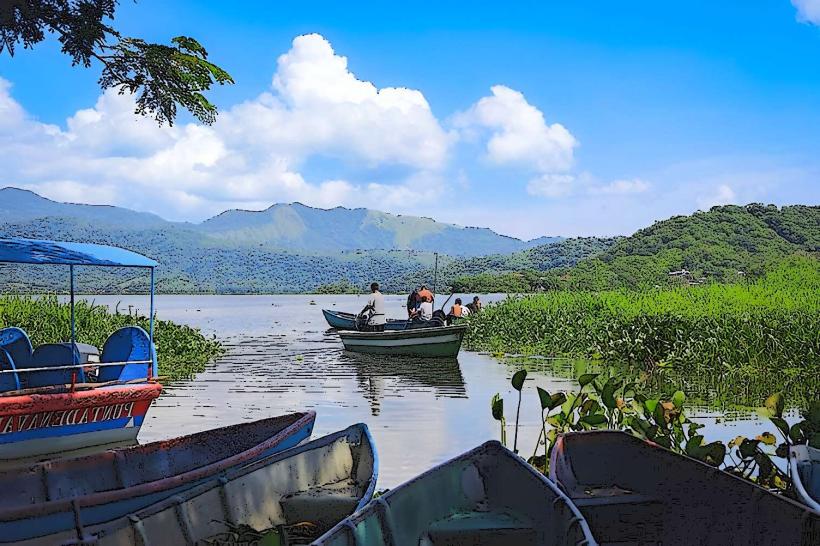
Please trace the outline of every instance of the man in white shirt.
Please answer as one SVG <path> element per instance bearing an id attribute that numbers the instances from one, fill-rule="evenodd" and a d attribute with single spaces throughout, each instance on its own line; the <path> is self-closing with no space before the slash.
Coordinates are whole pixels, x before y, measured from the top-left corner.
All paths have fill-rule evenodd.
<path id="1" fill-rule="evenodd" d="M 384 331 L 386 321 L 385 317 L 384 298 L 379 289 L 379 284 L 374 281 L 370 286 L 372 292 L 367 304 L 363 309 L 362 313 L 370 312 L 368 323 L 368 331 Z"/>
<path id="2" fill-rule="evenodd" d="M 427 321 L 432 319 L 433 315 L 433 306 L 432 302 L 429 298 L 425 298 L 423 302 L 420 304 L 419 311 L 419 315 L 421 319 Z"/>

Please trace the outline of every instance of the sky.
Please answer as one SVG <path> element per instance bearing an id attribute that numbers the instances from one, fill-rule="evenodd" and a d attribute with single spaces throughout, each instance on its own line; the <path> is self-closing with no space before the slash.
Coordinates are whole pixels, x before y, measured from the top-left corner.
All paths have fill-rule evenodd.
<path id="1" fill-rule="evenodd" d="M 306 3 L 137 0 L 121 2 L 114 23 L 123 34 L 165 43 L 178 34 L 196 37 L 237 82 L 208 93 L 221 112 L 213 126 L 203 126 L 184 113 L 172 128 L 135 115 L 133 98 L 98 88 L 99 66 L 73 67 L 53 38 L 28 50 L 0 53 L 0 186 L 23 187 L 55 200 L 125 206 L 175 220 L 200 221 L 229 208 L 261 210 L 276 202 L 298 202 L 317 207 L 363 207 L 475 226 L 526 239 L 547 235 L 579 236 L 628 234 L 665 218 L 728 203 L 820 204 L 820 0 L 569 2 L 514 2 Z"/>

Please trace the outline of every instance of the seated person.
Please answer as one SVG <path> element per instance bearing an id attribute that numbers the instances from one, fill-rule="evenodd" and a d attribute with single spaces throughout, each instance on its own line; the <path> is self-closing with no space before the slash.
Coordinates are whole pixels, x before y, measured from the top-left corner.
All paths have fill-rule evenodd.
<path id="1" fill-rule="evenodd" d="M 431 298 L 425 298 L 422 302 L 419 307 L 418 315 L 421 320 L 428 321 L 432 319 L 433 315 L 433 306 Z"/>
<path id="2" fill-rule="evenodd" d="M 462 304 L 461 298 L 456 298 L 455 302 L 450 311 L 449 316 L 453 318 L 462 318 L 468 316 L 470 313 L 470 309 Z"/>

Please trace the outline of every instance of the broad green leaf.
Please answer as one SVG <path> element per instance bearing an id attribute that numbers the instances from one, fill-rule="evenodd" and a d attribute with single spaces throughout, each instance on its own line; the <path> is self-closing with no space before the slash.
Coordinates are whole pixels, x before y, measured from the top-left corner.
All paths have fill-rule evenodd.
<path id="1" fill-rule="evenodd" d="M 706 462 L 714 466 L 718 466 L 723 463 L 726 452 L 726 447 L 720 442 L 713 442 L 705 446 L 706 458 Z"/>
<path id="2" fill-rule="evenodd" d="M 537 391 L 541 407 L 542 410 L 547 409 L 551 409 L 551 395 L 545 390 L 540 387 L 537 387 Z"/>
<path id="3" fill-rule="evenodd" d="M 783 419 L 778 417 L 771 417 L 770 419 L 775 426 L 782 432 L 785 437 L 788 437 L 789 433 L 789 426 L 787 422 Z"/>
<path id="4" fill-rule="evenodd" d="M 688 440 L 685 447 L 685 451 L 687 455 L 694 458 L 698 458 L 700 452 L 700 448 L 702 444 L 704 437 L 700 435 L 695 435 Z"/>
<path id="5" fill-rule="evenodd" d="M 685 395 L 682 391 L 678 390 L 673 394 L 672 398 L 672 402 L 676 408 L 681 409 L 685 400 Z"/>
<path id="6" fill-rule="evenodd" d="M 514 373 L 511 380 L 511 383 L 514 389 L 521 392 L 525 380 L 527 375 L 527 370 L 523 369 Z"/>
<path id="7" fill-rule="evenodd" d="M 607 419 L 605 415 L 599 413 L 597 414 L 593 414 L 587 415 L 579 419 L 579 423 L 591 426 L 593 427 L 607 423 Z"/>
<path id="8" fill-rule="evenodd" d="M 754 456 L 757 451 L 757 447 L 759 442 L 755 440 L 744 439 L 738 448 L 740 454 L 742 458 L 746 459 Z"/>
<path id="9" fill-rule="evenodd" d="M 578 379 L 581 389 L 582 389 L 596 378 L 597 378 L 599 374 L 595 373 L 596 374 L 590 373 L 581 375 Z"/>
<path id="10" fill-rule="evenodd" d="M 494 419 L 500 421 L 504 416 L 503 404 L 503 400 L 497 392 L 493 397 L 491 401 L 491 407 L 492 415 Z"/>
<path id="11" fill-rule="evenodd" d="M 784 398 L 782 394 L 778 392 L 773 394 L 766 399 L 764 405 L 770 413 L 771 416 L 778 417 L 782 417 L 783 409 L 784 411 L 785 402 Z"/>
<path id="12" fill-rule="evenodd" d="M 601 396 L 602 401 L 607 408 L 611 410 L 615 409 L 617 405 L 614 395 L 615 392 L 620 386 L 622 382 L 613 377 L 609 379 L 603 388 Z"/>
<path id="13" fill-rule="evenodd" d="M 644 406 L 649 413 L 654 413 L 654 412 L 659 401 L 656 399 L 648 399 L 644 401 Z"/>
<path id="14" fill-rule="evenodd" d="M 552 395 L 551 398 L 549 408 L 551 410 L 557 407 L 562 405 L 567 399 L 566 393 L 559 392 Z"/>

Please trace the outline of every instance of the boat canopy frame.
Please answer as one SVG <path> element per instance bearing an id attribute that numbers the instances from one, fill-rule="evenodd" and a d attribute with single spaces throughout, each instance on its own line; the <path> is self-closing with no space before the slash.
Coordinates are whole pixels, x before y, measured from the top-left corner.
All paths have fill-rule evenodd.
<path id="1" fill-rule="evenodd" d="M 118 247 L 107 245 L 10 237 L 0 239 L 0 263 L 11 263 L 41 265 L 68 265 L 70 281 L 70 306 L 71 344 L 73 348 L 77 348 L 75 313 L 75 266 L 116 267 L 150 269 L 149 337 L 150 347 L 154 348 L 155 268 L 159 265 L 156 261 L 138 253 Z M 150 376 L 158 376 L 156 355 L 152 349 Z M 72 350 L 73 367 L 79 366 L 77 350 Z"/>

